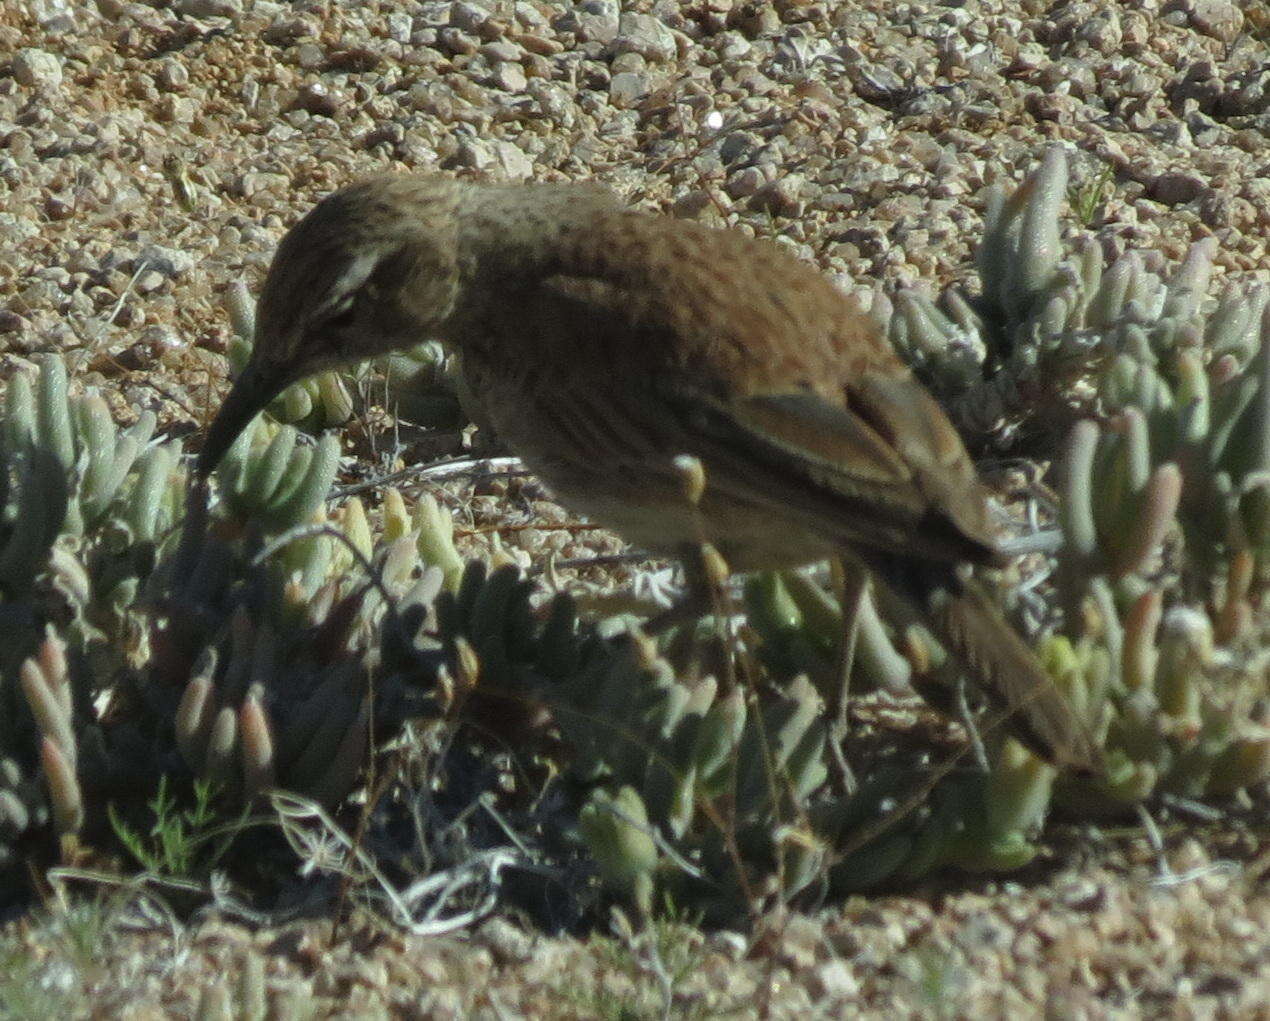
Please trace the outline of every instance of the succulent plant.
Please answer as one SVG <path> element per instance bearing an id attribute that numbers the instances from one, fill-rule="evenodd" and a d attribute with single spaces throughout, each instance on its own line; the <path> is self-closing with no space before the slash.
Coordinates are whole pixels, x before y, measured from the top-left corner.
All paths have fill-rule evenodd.
<path id="1" fill-rule="evenodd" d="M 1069 434 L 1057 481 L 1063 543 L 1054 570 L 1064 634 L 1043 645 L 1055 671 L 1098 719 L 1113 770 L 1099 785 L 1064 779 L 1059 791 L 1072 804 L 1111 812 L 1160 790 L 1217 796 L 1270 776 L 1265 724 L 1270 715 L 1266 668 L 1256 649 L 1257 613 L 1270 569 L 1270 489 L 1270 287 L 1228 285 L 1216 300 L 1208 295 L 1218 243 L 1211 237 L 1195 243 L 1171 274 L 1151 255 L 1127 251 L 1105 267 L 1100 247 L 1085 237 L 1064 252 L 1056 217 L 1066 186 L 1066 160 L 1060 149 L 1050 149 L 1039 169 L 1014 194 L 990 193 L 979 260 L 983 296 L 969 303 L 953 289 L 944 295 L 942 310 L 921 294 L 900 295 L 890 319 L 890 336 L 945 395 L 964 426 L 1009 439 L 1018 429 Z"/>
<path id="2" fill-rule="evenodd" d="M 289 386 L 270 403 L 268 412 L 273 421 L 296 426 L 307 431 L 317 431 L 346 423 L 353 414 L 353 401 L 344 375 L 334 370 L 328 370 Z M 228 355 L 232 371 L 236 373 L 242 370 L 249 356 L 255 329 L 255 310 L 249 293 L 243 281 L 233 281 L 225 291 L 225 307 L 229 315 L 233 334 L 228 346 Z"/>
<path id="3" fill-rule="evenodd" d="M 0 652 L 0 865 L 12 860 L 17 843 L 49 826 L 63 837 L 100 826 L 108 800 L 138 798 L 168 773 L 193 772 L 249 797 L 278 781 L 330 803 L 347 794 L 364 762 L 370 730 L 369 673 L 388 645 L 377 630 L 422 602 L 429 606 L 444 577 L 420 561 L 416 541 L 375 546 L 362 504 L 353 499 L 329 517 L 323 506 L 337 466 L 338 444 L 334 437 L 300 447 L 294 428 L 255 423 L 221 471 L 221 501 L 210 520 L 201 490 L 187 501 L 178 444 L 154 440 L 154 417 L 145 414 L 126 431 L 116 428 L 101 397 L 91 392 L 70 398 L 62 360 L 48 355 L 34 379 L 18 374 L 9 382 L 0 429 L 0 617 L 7 640 Z M 413 680 L 409 691 L 388 676 L 376 704 L 387 734 L 427 689 Z M 435 508 L 419 516 L 433 548 L 445 551 L 447 537 Z M 267 539 L 303 528 L 272 550 L 262 549 Z M 364 574 L 372 566 L 379 586 Z"/>
<path id="4" fill-rule="evenodd" d="M 324 501 L 338 468 L 339 440 L 333 433 L 325 433 L 313 447 L 297 445 L 297 431 L 291 426 L 271 426 L 258 418 L 230 448 L 219 471 L 221 497 L 233 514 L 256 525 L 267 532 L 279 532 L 306 522 Z"/>
<path id="5" fill-rule="evenodd" d="M 0 823 L 0 859 L 10 855 L 14 841 L 50 822 L 63 838 L 79 831 L 97 782 L 107 773 L 105 739 L 92 706 L 114 678 L 145 654 L 143 588 L 178 512 L 180 480 L 173 446 L 153 441 L 154 418 L 143 413 L 129 430 L 116 428 L 101 397 L 92 391 L 70 398 L 64 364 L 53 355 L 43 357 L 35 378 L 19 373 L 9 381 L 0 431 L 0 624 L 6 640 L 0 648 L 0 763 L 4 822 Z"/>
<path id="6" fill-rule="evenodd" d="M 355 411 L 351 392 L 360 377 L 370 384 L 371 393 L 383 393 L 387 405 L 402 419 L 425 427 L 458 428 L 464 423 L 464 404 L 471 401 L 463 394 L 464 386 L 457 361 L 447 356 L 439 343 L 431 340 L 409 350 L 386 355 L 370 364 L 371 376 L 365 370 L 347 371 L 328 370 L 291 385 L 270 403 L 267 414 L 277 423 L 289 424 L 311 433 L 346 423 Z M 241 372 L 250 354 L 255 328 L 254 307 L 245 284 L 237 280 L 226 289 L 225 304 L 233 332 L 227 349 L 232 372 Z"/>
<path id="7" fill-rule="evenodd" d="M 361 783 L 364 764 L 415 720 L 448 732 L 443 770 L 375 810 L 367 840 L 402 861 L 393 833 L 426 825 L 450 834 L 476 799 L 491 809 L 518 784 L 490 760 L 546 760 L 559 779 L 544 807 L 513 804 L 538 855 L 587 855 L 608 892 L 651 912 L 664 896 L 725 921 L 773 898 L 806 902 L 954 868 L 1001 871 L 1027 863 L 1051 800 L 1082 817 L 1119 813 L 1162 792 L 1218 799 L 1270 776 L 1270 710 L 1263 612 L 1270 508 L 1270 290 L 1232 287 L 1209 300 L 1216 244 L 1203 241 L 1168 275 L 1157 260 L 1129 252 L 1108 265 L 1089 239 L 1064 244 L 1058 216 L 1066 188 L 1065 160 L 1055 149 L 1019 191 L 989 196 L 979 296 L 902 294 L 874 306 L 893 339 L 968 427 L 998 442 L 1067 440 L 1054 477 L 1061 547 L 1029 582 L 1038 655 L 1101 743 L 1109 768 L 1102 778 L 1061 776 L 985 725 L 990 770 L 930 766 L 911 741 L 887 741 L 874 759 L 856 750 L 857 786 L 844 784 L 824 707 L 837 705 L 842 612 L 816 573 L 756 574 L 744 589 L 748 626 L 683 667 L 678 658 L 712 628 L 687 629 L 655 643 L 624 617 L 586 622 L 568 594 L 549 597 L 515 570 L 465 562 L 454 547 L 452 519 L 436 500 L 385 490 L 378 514 L 357 499 L 328 503 L 341 449 L 333 436 L 311 442 L 297 433 L 346 417 L 347 387 L 338 377 L 279 402 L 235 443 L 216 478 L 216 503 L 198 486 L 187 494 L 179 442 L 157 440 L 151 416 L 119 430 L 99 394 L 72 395 L 59 358 L 9 380 L 0 428 L 0 629 L 10 640 L 0 647 L 0 874 L 10 881 L 28 848 L 101 838 L 107 802 L 137 805 L 172 774 L 215 780 L 227 804 L 248 804 L 276 785 L 336 807 Z M 380 367 L 404 414 L 427 423 L 455 417 L 463 386 L 456 367 L 430 346 Z M 850 690 L 895 692 L 914 680 L 913 635 L 898 639 L 864 598 Z M 251 332 L 244 290 L 230 293 L 239 356 Z M 394 816 L 406 801 L 414 814 L 410 827 Z M 931 658 L 952 691 L 952 666 Z"/>
<path id="8" fill-rule="evenodd" d="M 471 419 L 472 398 L 467 392 L 457 358 L 446 353 L 439 343 L 431 341 L 409 350 L 384 356 L 373 364 L 382 376 L 388 406 L 393 408 L 399 417 L 418 425 L 440 428 L 458 428 Z"/>
<path id="9" fill-rule="evenodd" d="M 717 919 L 734 917 L 763 896 L 822 896 L 827 889 L 860 889 L 901 874 L 914 875 L 949 864 L 983 868 L 1016 868 L 1035 853 L 1029 839 L 1043 817 L 1054 772 L 1014 745 L 991 774 L 936 788 L 937 811 L 924 806 L 897 824 L 907 836 L 897 851 L 889 825 L 879 821 L 914 785 L 914 770 L 879 769 L 860 793 L 847 799 L 830 790 L 831 763 L 821 695 L 805 677 L 760 694 L 722 685 L 712 676 L 682 679 L 652 640 L 618 619 L 596 628 L 579 623 L 570 598 L 559 595 L 535 611 L 531 587 L 509 566 L 491 574 L 473 563 L 456 595 L 442 594 L 437 605 L 438 628 L 454 674 L 520 703 L 545 705 L 568 750 L 568 774 L 588 792 L 578 825 L 608 888 L 644 909 L 669 893 L 679 905 L 692 904 Z M 886 868 L 858 868 L 883 845 L 891 850 Z M 842 865 L 833 861 L 852 841 L 858 845 Z M 872 826 L 882 835 L 860 834 Z"/>
<path id="10" fill-rule="evenodd" d="M 338 443 L 326 436 L 312 449 L 297 447 L 294 429 L 257 423 L 253 432 L 233 448 L 220 474 L 223 511 L 258 535 L 256 541 L 228 541 L 189 518 L 178 568 L 165 575 L 161 599 L 167 615 L 166 645 L 151 674 L 151 690 L 181 690 L 178 704 L 160 712 L 174 721 L 177 747 L 189 769 L 253 798 L 275 784 L 335 805 L 351 790 L 367 757 L 372 724 L 388 735 L 400 724 L 404 690 L 397 675 L 385 669 L 386 647 L 401 649 L 402 639 L 382 632 L 410 615 L 418 628 L 443 584 L 443 573 L 420 560 L 416 533 L 397 537 L 392 511 L 386 512 L 384 534 L 396 537 L 376 546 L 361 500 L 352 497 L 329 519 L 323 505 L 336 470 Z"/>

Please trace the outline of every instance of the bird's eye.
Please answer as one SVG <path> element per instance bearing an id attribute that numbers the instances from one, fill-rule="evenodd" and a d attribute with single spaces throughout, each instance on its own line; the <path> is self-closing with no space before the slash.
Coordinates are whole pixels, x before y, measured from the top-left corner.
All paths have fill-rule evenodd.
<path id="1" fill-rule="evenodd" d="M 346 302 L 333 310 L 327 321 L 327 326 L 338 329 L 347 327 L 352 325 L 356 317 L 356 301 L 351 297 Z"/>

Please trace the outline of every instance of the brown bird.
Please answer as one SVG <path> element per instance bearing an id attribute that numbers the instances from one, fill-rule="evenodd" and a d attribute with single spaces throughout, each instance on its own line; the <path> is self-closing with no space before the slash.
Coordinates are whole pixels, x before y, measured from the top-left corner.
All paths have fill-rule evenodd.
<path id="1" fill-rule="evenodd" d="M 331 194 L 307 214 L 281 242 L 260 297 L 253 353 L 211 426 L 196 469 L 205 478 L 250 419 L 287 385 L 315 372 L 439 338 L 461 352 L 465 375 L 495 429 L 566 504 L 651 551 L 693 561 L 704 537 L 736 571 L 796 566 L 839 554 L 873 572 L 881 607 L 899 623 L 926 622 L 992 702 L 1010 713 L 1010 728 L 1034 750 L 1056 764 L 1093 769 L 1098 755 L 1086 731 L 1024 643 L 958 566 L 1002 564 L 984 490 L 955 428 L 854 301 L 776 244 L 625 208 L 607 191 L 590 185 L 476 185 L 433 176 L 379 176 Z M 706 489 L 695 507 L 685 498 L 679 455 L 695 456 L 705 471 Z"/>

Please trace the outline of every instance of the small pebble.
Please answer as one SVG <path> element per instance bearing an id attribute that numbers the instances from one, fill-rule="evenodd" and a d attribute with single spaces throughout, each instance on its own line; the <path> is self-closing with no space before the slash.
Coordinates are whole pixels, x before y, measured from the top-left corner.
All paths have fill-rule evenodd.
<path id="1" fill-rule="evenodd" d="M 61 85 L 63 78 L 62 64 L 59 58 L 53 54 L 40 49 L 28 48 L 17 52 L 12 58 L 12 72 L 14 80 L 24 87 L 41 90 L 54 89 Z"/>

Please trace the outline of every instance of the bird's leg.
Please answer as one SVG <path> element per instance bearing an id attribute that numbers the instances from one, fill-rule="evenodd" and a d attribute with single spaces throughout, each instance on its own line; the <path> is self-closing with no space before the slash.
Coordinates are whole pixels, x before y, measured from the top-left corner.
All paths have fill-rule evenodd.
<path id="1" fill-rule="evenodd" d="M 685 574 L 687 592 L 680 603 L 649 621 L 646 630 L 649 634 L 656 634 L 678 623 L 697 618 L 708 612 L 714 616 L 724 660 L 722 672 L 723 690 L 730 691 L 735 688 L 736 680 L 732 649 L 736 647 L 730 640 L 732 636 L 728 623 L 729 595 L 727 590 L 730 572 L 725 558 L 708 539 L 706 525 L 701 513 L 701 502 L 706 492 L 707 478 L 705 467 L 699 459 L 689 454 L 681 454 L 673 457 L 672 464 L 679 477 L 683 498 L 691 510 L 697 542 L 684 543 L 679 557 Z"/>
<path id="2" fill-rule="evenodd" d="M 644 632 L 651 636 L 659 635 L 675 627 L 698 619 L 710 610 L 712 602 L 708 590 L 695 589 L 690 586 L 675 604 L 649 618 L 643 626 Z"/>
<path id="3" fill-rule="evenodd" d="M 703 635 L 696 627 L 684 634 L 694 658 L 707 654 L 705 662 L 713 664 L 709 671 L 717 678 L 720 692 L 727 693 L 735 689 L 738 682 L 737 664 L 746 661 L 742 642 L 733 625 L 734 606 L 729 588 L 729 568 L 721 555 L 709 542 L 696 546 L 686 547 L 680 556 L 687 580 L 686 594 L 677 604 L 648 621 L 644 629 L 647 634 L 656 635 L 674 626 L 690 622 L 709 614 L 714 620 L 714 639 L 703 644 Z"/>
<path id="4" fill-rule="evenodd" d="M 828 740 L 832 767 L 836 775 L 837 785 L 843 794 L 850 795 L 856 790 L 855 778 L 845 757 L 843 749 L 849 728 L 848 711 L 848 699 L 850 688 L 850 676 L 853 668 L 859 633 L 860 615 L 869 577 L 863 566 L 844 556 L 836 562 L 842 577 L 841 589 L 842 593 L 841 604 L 843 631 L 836 666 L 836 674 L 831 703 L 828 707 Z"/>
<path id="5" fill-rule="evenodd" d="M 685 590 L 683 596 L 672 606 L 649 619 L 643 629 L 648 635 L 657 635 L 673 627 L 693 621 L 711 612 L 725 613 L 726 591 L 721 587 L 726 584 L 726 569 L 721 583 L 718 577 L 718 565 L 722 562 L 717 552 L 707 544 L 685 546 L 680 558 L 685 577 Z"/>
<path id="6" fill-rule="evenodd" d="M 955 696 L 958 715 L 966 731 L 975 761 L 982 772 L 989 773 L 991 769 L 984 743 L 974 720 L 974 716 L 969 704 L 966 692 L 967 683 L 964 673 L 955 683 Z"/>
<path id="7" fill-rule="evenodd" d="M 990 771 L 988 755 L 967 696 L 968 677 L 965 669 L 948 655 L 947 651 L 923 625 L 911 625 L 905 632 L 903 652 L 913 671 L 911 683 L 923 700 L 940 712 L 957 718 L 965 729 L 973 757 L 984 772 Z"/>

